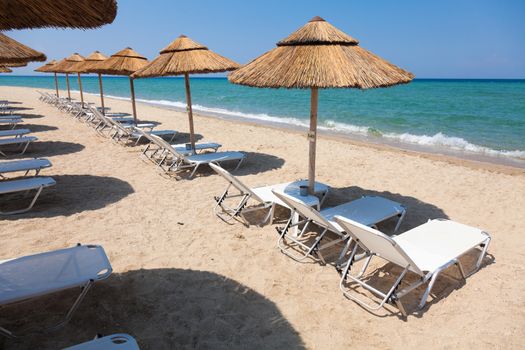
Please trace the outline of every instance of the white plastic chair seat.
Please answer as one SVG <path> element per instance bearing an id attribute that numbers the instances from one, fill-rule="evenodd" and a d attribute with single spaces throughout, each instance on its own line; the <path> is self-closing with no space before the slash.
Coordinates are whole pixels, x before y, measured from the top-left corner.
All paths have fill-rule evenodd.
<path id="1" fill-rule="evenodd" d="M 400 235 L 392 238 L 406 253 L 422 271 L 433 271 L 452 260 L 458 257 L 487 240 L 487 235 L 480 229 L 456 222 L 448 220 L 431 220 L 431 221 L 407 231 Z"/>
<path id="2" fill-rule="evenodd" d="M 134 338 L 129 335 L 125 334 L 115 334 L 96 339 L 64 349 L 65 350 L 139 350 L 138 344 L 136 342 Z"/>
<path id="3" fill-rule="evenodd" d="M 12 130 L 0 130 L 0 137 L 13 137 L 25 135 L 31 132 L 29 129 L 14 129 Z"/>
<path id="4" fill-rule="evenodd" d="M 107 278 L 111 274 L 112 268 L 102 246 L 86 245 L 74 247 L 7 260 L 0 262 L 0 305 L 3 305 L 71 288 L 86 285 L 90 280 L 97 281 Z"/>
<path id="5" fill-rule="evenodd" d="M 19 144 L 21 143 L 32 142 L 38 140 L 38 138 L 34 136 L 22 136 L 24 137 L 8 138 L 0 138 L 0 146 L 3 145 Z"/>
<path id="6" fill-rule="evenodd" d="M 208 149 L 212 149 L 216 150 L 221 147 L 222 147 L 222 145 L 217 143 L 210 142 L 208 143 L 197 143 L 196 142 L 194 151 L 200 151 Z M 186 155 L 191 154 L 193 150 L 189 150 L 186 148 L 186 144 L 174 144 L 170 145 L 175 149 L 175 151 L 184 155 Z M 154 134 L 158 136 L 160 135 Z"/>
<path id="7" fill-rule="evenodd" d="M 184 157 L 185 162 L 192 164 L 205 164 L 214 162 L 218 162 L 234 160 L 240 160 L 245 158 L 245 153 L 239 152 L 229 151 L 231 152 L 224 152 L 204 153 L 192 155 Z"/>
<path id="8" fill-rule="evenodd" d="M 402 205 L 386 198 L 374 196 L 365 196 L 356 200 L 333 207 L 325 209 L 320 211 L 320 214 L 336 228 L 341 232 L 345 230 L 334 220 L 334 216 L 339 215 L 367 226 L 371 226 L 397 215 L 401 215 L 405 210 Z"/>
<path id="9" fill-rule="evenodd" d="M 161 136 L 173 135 L 177 134 L 177 131 L 173 130 L 152 130 L 154 131 L 149 131 L 149 133 L 154 135 Z M 138 132 L 134 131 L 131 133 L 131 137 L 136 138 L 143 137 L 143 134 L 142 134 Z"/>
<path id="10" fill-rule="evenodd" d="M 57 183 L 53 178 L 49 177 L 38 177 L 34 178 L 30 178 L 17 180 L 4 181 L 0 182 L 0 194 L 6 194 L 37 189 L 41 187 L 48 187 L 53 186 Z"/>
<path id="11" fill-rule="evenodd" d="M 25 171 L 32 170 L 38 170 L 49 167 L 52 165 L 50 161 L 46 159 L 24 159 L 26 160 L 6 161 L 0 162 L 0 174 L 11 172 Z"/>
<path id="12" fill-rule="evenodd" d="M 304 186 L 308 185 L 308 180 L 301 180 L 299 181 L 291 182 L 261 187 L 253 188 L 251 189 L 253 193 L 264 202 L 270 202 L 275 203 L 286 208 L 290 207 L 285 203 L 272 192 L 273 191 L 281 193 L 285 193 L 300 201 L 308 206 L 319 206 L 319 198 L 313 195 L 301 196 L 300 193 L 300 186 Z M 329 191 L 329 186 L 315 181 L 314 192 L 325 194 Z"/>

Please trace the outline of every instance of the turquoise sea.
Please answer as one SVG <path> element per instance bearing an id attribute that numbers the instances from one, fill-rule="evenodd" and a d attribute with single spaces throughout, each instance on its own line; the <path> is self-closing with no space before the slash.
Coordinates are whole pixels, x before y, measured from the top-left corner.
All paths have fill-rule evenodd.
<path id="1" fill-rule="evenodd" d="M 516 158 L 525 159 L 525 80 L 458 80 L 418 79 L 409 84 L 381 89 L 364 90 L 346 89 L 321 90 L 319 96 L 319 122 L 322 129 L 374 139 L 411 145 L 449 149 L 455 152 L 501 158 Z M 218 115 L 225 118 L 246 118 L 269 122 L 280 122 L 303 126 L 308 125 L 309 115 L 309 90 L 262 89 L 245 87 L 231 84 L 224 78 L 209 78 L 197 77 L 191 79 L 192 97 L 195 111 Z M 137 99 L 176 108 L 185 108 L 184 82 L 182 78 L 167 78 L 141 79 L 134 81 Z M 53 76 L 4 76 L 0 76 L 0 85 L 23 86 L 38 88 L 54 88 Z M 129 80 L 125 77 L 103 77 L 105 95 L 129 99 Z M 82 76 L 84 91 L 98 94 L 98 77 Z M 78 91 L 76 76 L 70 76 L 71 88 Z M 65 78 L 61 76 L 59 82 L 61 89 L 65 89 Z"/>

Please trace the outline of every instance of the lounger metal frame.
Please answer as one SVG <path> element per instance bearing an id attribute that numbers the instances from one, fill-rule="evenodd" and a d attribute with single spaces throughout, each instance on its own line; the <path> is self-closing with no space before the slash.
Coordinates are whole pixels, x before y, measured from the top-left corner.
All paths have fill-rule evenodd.
<path id="1" fill-rule="evenodd" d="M 401 289 L 401 284 L 408 273 L 413 271 L 410 269 L 416 264 L 409 264 L 405 266 L 401 266 L 402 270 L 386 293 L 368 284 L 362 279 L 373 257 L 377 256 L 383 260 L 389 261 L 378 256 L 372 251 L 367 248 L 357 237 L 353 237 L 356 243 L 342 272 L 340 283 L 340 288 L 344 295 L 370 311 L 376 311 L 383 307 L 387 303 L 396 306 L 405 318 L 408 314 L 400 299 L 424 284 L 428 284 L 422 297 L 418 305 L 418 310 L 424 308 L 435 282 L 441 272 L 454 265 L 458 268 L 460 274 L 463 281 L 474 273 L 480 268 L 487 251 L 491 238 L 489 233 L 482 231 L 488 237 L 479 246 L 481 249 L 475 265 L 470 271 L 466 272 L 458 258 L 455 258 L 433 271 L 423 272 L 418 280 Z M 382 299 L 378 301 L 366 296 L 358 297 L 348 288 L 344 286 L 347 279 L 349 279 Z M 350 272 L 354 263 L 365 258 L 362 268 L 356 275 L 352 275 Z M 390 240 L 389 241 L 395 249 L 409 261 L 411 261 L 410 257 L 405 254 L 394 241 Z M 366 253 L 357 254 L 360 248 Z M 340 223 L 342 221 L 336 219 Z"/>

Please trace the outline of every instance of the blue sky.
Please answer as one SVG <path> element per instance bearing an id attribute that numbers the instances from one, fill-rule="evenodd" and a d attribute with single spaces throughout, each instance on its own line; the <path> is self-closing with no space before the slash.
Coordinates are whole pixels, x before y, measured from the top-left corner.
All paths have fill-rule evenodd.
<path id="1" fill-rule="evenodd" d="M 319 15 L 350 35 L 360 40 L 360 45 L 397 65 L 414 73 L 420 78 L 525 78 L 525 0 L 467 0 L 415 1 L 297 0 L 220 0 L 164 1 L 158 0 L 138 1 L 120 0 L 117 16 L 114 23 L 95 30 L 47 29 L 12 31 L 5 33 L 38 50 L 45 52 L 50 59 L 62 58 L 74 52 L 86 55 L 97 49 L 108 55 L 128 46 L 151 59 L 180 34 L 185 34 L 213 50 L 243 64 L 274 47 L 275 43 L 297 29 L 314 16 Z M 34 74 L 33 70 L 40 63 L 34 63 L 26 68 L 15 69 L 15 74 Z"/>

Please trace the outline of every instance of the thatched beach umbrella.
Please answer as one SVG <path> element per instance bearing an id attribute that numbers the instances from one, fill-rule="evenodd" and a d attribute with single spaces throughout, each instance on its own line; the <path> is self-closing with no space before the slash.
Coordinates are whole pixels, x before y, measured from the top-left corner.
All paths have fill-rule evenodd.
<path id="1" fill-rule="evenodd" d="M 57 63 L 57 61 L 56 60 L 52 60 L 34 70 L 38 72 L 50 73 L 54 73 L 54 77 L 56 92 L 56 96 L 59 97 L 58 81 L 56 72 L 52 70 L 53 68 Z"/>
<path id="2" fill-rule="evenodd" d="M 103 61 L 107 59 L 107 57 L 98 51 L 94 51 L 93 53 L 86 57 L 84 61 L 77 64 L 75 69 L 81 73 L 91 73 L 90 69 L 93 69 L 98 64 Z M 104 103 L 103 92 L 101 72 L 98 72 L 99 85 L 100 95 L 101 101 L 102 113 L 105 114 Z"/>
<path id="3" fill-rule="evenodd" d="M 128 47 L 112 55 L 105 60 L 98 63 L 93 63 L 92 68 L 88 69 L 89 72 L 113 75 L 129 76 L 133 114 L 135 125 L 137 122 L 137 117 L 135 101 L 135 96 L 133 79 L 131 75 L 138 70 L 144 67 L 148 63 L 147 58 L 139 54 L 129 47 Z"/>
<path id="4" fill-rule="evenodd" d="M 46 61 L 46 56 L 42 53 L 31 48 L 1 33 L 0 34 L 0 64 L 13 63 L 26 63 L 32 61 Z"/>
<path id="5" fill-rule="evenodd" d="M 174 41 L 161 51 L 159 56 L 146 66 L 132 75 L 137 78 L 184 75 L 185 81 L 187 109 L 189 118 L 190 136 L 190 142 L 194 150 L 195 146 L 195 141 L 191 98 L 189 74 L 208 73 L 221 72 L 233 70 L 239 67 L 237 63 L 211 51 L 206 47 L 181 34 L 175 41 Z"/>
<path id="6" fill-rule="evenodd" d="M 255 87 L 278 88 L 294 88 L 311 89 L 310 129 L 308 134 L 309 144 L 309 192 L 313 193 L 315 178 L 315 163 L 317 128 L 318 88 L 355 88 L 362 89 L 384 87 L 410 82 L 414 75 L 384 60 L 359 46 L 359 42 L 319 17 L 316 17 L 286 38 L 277 43 L 277 47 L 255 59 L 241 68 L 230 74 L 228 78 L 233 83 Z"/>
<path id="7" fill-rule="evenodd" d="M 71 100 L 70 90 L 69 77 L 69 73 L 67 73 L 58 69 L 56 69 L 56 67 L 61 65 L 64 61 L 65 63 L 65 59 L 62 59 L 55 64 L 47 68 L 47 72 L 54 72 L 56 77 L 56 73 L 65 73 L 66 79 L 66 83 L 68 95 L 68 99 Z"/>
<path id="8" fill-rule="evenodd" d="M 95 28 L 105 24 L 112 23 L 117 13 L 117 4 L 115 0 L 77 0 L 73 1 L 69 0 L 0 0 L 0 30 L 39 28 L 45 27 L 72 28 Z"/>
<path id="9" fill-rule="evenodd" d="M 11 69 L 3 65 L 0 65 L 0 73 L 11 73 L 12 71 Z"/>
<path id="10" fill-rule="evenodd" d="M 69 99 L 70 97 L 69 84 L 69 80 L 68 73 L 77 73 L 78 80 L 82 107 L 84 106 L 83 91 L 80 73 L 78 71 L 76 68 L 77 64 L 84 61 L 84 57 L 77 53 L 75 53 L 70 56 L 56 64 L 52 69 L 56 70 L 58 72 L 66 73 L 66 77 L 67 81 Z"/>
<path id="11" fill-rule="evenodd" d="M 5 66 L 8 67 L 12 67 L 16 68 L 19 67 L 23 67 L 27 66 L 28 62 L 19 62 L 15 63 L 6 63 Z"/>

